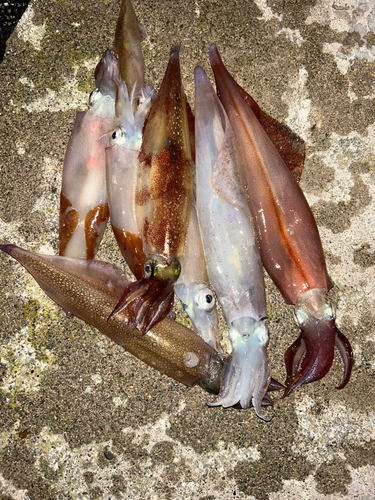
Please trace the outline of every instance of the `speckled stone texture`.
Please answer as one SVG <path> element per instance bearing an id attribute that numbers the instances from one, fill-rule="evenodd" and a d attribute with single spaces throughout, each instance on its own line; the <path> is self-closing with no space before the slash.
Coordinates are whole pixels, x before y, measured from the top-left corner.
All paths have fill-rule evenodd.
<path id="1" fill-rule="evenodd" d="M 262 423 L 251 409 L 244 411 L 206 407 L 207 394 L 197 388 L 187 389 L 152 370 L 106 339 L 102 334 L 74 317 L 69 318 L 42 293 L 31 277 L 5 254 L 0 256 L 1 295 L 0 392 L 0 496 L 1 500 L 56 499 L 147 499 L 368 500 L 375 499 L 375 383 L 374 286 L 375 245 L 374 236 L 375 212 L 375 8 L 373 0 L 292 0 L 176 1 L 136 0 L 133 6 L 149 37 L 143 44 L 147 80 L 159 87 L 172 45 L 181 44 L 181 63 L 187 96 L 193 105 L 193 68 L 200 63 L 208 72 L 208 46 L 215 41 L 230 72 L 267 112 L 290 127 L 306 140 L 307 154 L 301 185 L 317 219 L 330 272 L 335 288 L 329 293 L 337 308 L 337 325 L 352 343 L 356 359 L 351 381 L 343 391 L 336 390 L 340 375 L 338 359 L 324 380 L 299 389 L 285 401 L 276 395 L 272 422 Z M 93 83 L 93 70 L 102 52 L 112 43 L 120 1 L 33 0 L 8 42 L 0 73 L 1 84 L 0 115 L 0 240 L 45 253 L 57 253 L 58 205 L 64 152 L 77 110 L 85 109 Z M 284 381 L 283 352 L 299 334 L 291 313 L 272 283 L 267 279 L 271 360 L 274 377 Z M 97 257 L 122 265 L 114 239 L 108 230 Z M 179 308 L 179 319 L 187 322 Z"/>

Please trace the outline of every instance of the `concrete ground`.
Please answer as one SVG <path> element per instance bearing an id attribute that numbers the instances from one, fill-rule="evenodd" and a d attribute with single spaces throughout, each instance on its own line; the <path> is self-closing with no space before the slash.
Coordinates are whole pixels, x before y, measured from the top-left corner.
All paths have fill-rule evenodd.
<path id="1" fill-rule="evenodd" d="M 208 45 L 215 41 L 231 73 L 268 113 L 287 124 L 307 142 L 306 164 L 301 184 L 316 217 L 335 289 L 329 293 L 337 308 L 337 325 L 353 344 L 355 363 L 351 381 L 342 392 L 335 389 L 341 375 L 338 360 L 323 380 L 299 389 L 285 400 L 276 394 L 271 423 L 260 421 L 252 411 L 206 407 L 208 395 L 198 388 L 188 389 L 147 367 L 104 337 L 101 333 L 74 317 L 70 319 L 41 292 L 34 280 L 6 255 L 0 255 L 1 296 L 0 395 L 0 496 L 1 500 L 56 499 L 141 499 L 371 500 L 375 499 L 375 356 L 374 298 L 375 229 L 375 8 L 373 0 L 296 0 L 172 1 L 143 0 L 134 2 L 136 13 L 149 34 L 144 46 L 147 81 L 159 87 L 172 45 L 181 44 L 181 63 L 187 96 L 193 105 L 193 69 L 198 63 L 208 70 Z M 0 112 L 0 239 L 39 252 L 56 254 L 59 194 L 64 153 L 76 111 L 85 109 L 93 83 L 93 70 L 101 54 L 112 42 L 120 1 L 34 0 L 8 42 L 0 73 L 1 89 Z M 283 352 L 298 335 L 291 312 L 268 278 L 270 353 L 274 377 L 284 381 Z M 122 265 L 113 237 L 108 230 L 98 257 Z"/>

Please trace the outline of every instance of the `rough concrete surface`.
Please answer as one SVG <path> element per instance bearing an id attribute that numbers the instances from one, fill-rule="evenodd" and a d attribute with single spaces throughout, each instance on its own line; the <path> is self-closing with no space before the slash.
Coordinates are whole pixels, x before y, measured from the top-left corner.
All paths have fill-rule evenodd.
<path id="1" fill-rule="evenodd" d="M 338 326 L 351 341 L 356 357 L 351 381 L 343 391 L 336 390 L 340 375 L 338 359 L 324 380 L 301 388 L 284 400 L 276 394 L 271 423 L 259 421 L 252 409 L 244 411 L 206 407 L 208 395 L 198 388 L 188 389 L 147 367 L 78 318 L 69 318 L 42 293 L 32 278 L 7 255 L 0 255 L 1 302 L 0 389 L 0 495 L 1 500 L 56 499 L 142 499 L 371 500 L 375 499 L 375 328 L 374 324 L 375 208 L 375 5 L 373 0 L 290 0 L 176 1 L 134 0 L 135 10 L 148 35 L 144 48 L 147 81 L 159 87 L 172 45 L 181 43 L 181 63 L 187 96 L 193 105 L 193 69 L 198 63 L 208 71 L 208 46 L 214 41 L 233 76 L 270 115 L 287 124 L 307 142 L 307 157 L 301 185 L 317 219 L 334 287 L 329 295 L 336 305 Z M 1 85 L 0 115 L 0 240 L 44 253 L 56 253 L 59 193 L 64 152 L 77 110 L 85 109 L 93 83 L 93 70 L 102 52 L 112 43 L 120 1 L 33 0 L 9 41 L 0 71 Z M 271 361 L 274 377 L 284 381 L 283 352 L 299 334 L 290 310 L 267 278 Z M 122 264 L 114 239 L 108 230 L 97 258 Z"/>

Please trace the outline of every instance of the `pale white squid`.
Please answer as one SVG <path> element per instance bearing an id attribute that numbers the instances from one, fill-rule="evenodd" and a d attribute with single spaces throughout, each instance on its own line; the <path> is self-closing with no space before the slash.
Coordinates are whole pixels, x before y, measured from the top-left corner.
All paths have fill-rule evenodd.
<path id="1" fill-rule="evenodd" d="M 218 319 L 215 295 L 209 287 L 209 283 L 205 259 L 195 205 L 193 202 L 191 209 L 188 229 L 184 252 L 180 260 L 181 264 L 181 273 L 179 278 L 174 287 L 175 292 L 192 322 L 194 330 L 209 344 L 220 352 L 221 349 L 218 343 Z"/>
<path id="2" fill-rule="evenodd" d="M 105 149 L 110 138 L 109 132 L 117 126 L 118 122 L 115 116 L 115 104 L 116 88 L 115 81 L 119 79 L 118 62 L 109 48 L 103 55 L 95 70 L 95 80 L 97 88 L 93 91 L 90 97 L 90 106 L 87 111 L 77 113 L 72 133 L 67 148 L 64 161 L 60 202 L 59 239 L 59 254 L 65 256 L 93 259 L 104 232 L 109 216 L 105 175 Z"/>
<path id="3" fill-rule="evenodd" d="M 229 328 L 229 335 L 232 345 L 232 353 L 226 363 L 220 394 L 211 405 L 220 405 L 227 407 L 240 403 L 243 408 L 249 407 L 252 403 L 258 416 L 267 420 L 260 407 L 271 379 L 267 353 L 268 333 L 265 321 L 267 315 L 262 266 L 255 238 L 251 216 L 237 170 L 238 160 L 234 135 L 225 112 L 211 85 L 209 79 L 201 67 L 195 69 L 195 93 L 196 189 L 198 217 L 206 260 L 209 279 L 217 295 Z"/>
<path id="4" fill-rule="evenodd" d="M 113 231 L 122 254 L 129 267 L 137 279 L 141 279 L 144 271 L 145 256 L 143 252 L 142 238 L 138 228 L 135 211 L 135 195 L 139 152 L 142 142 L 142 131 L 145 119 L 155 98 L 155 94 L 151 86 L 147 86 L 143 89 L 139 98 L 139 105 L 134 115 L 133 108 L 134 94 L 129 94 L 125 82 L 121 80 L 118 84 L 116 107 L 116 112 L 121 126 L 112 132 L 111 139 L 111 146 L 106 149 L 106 170 L 110 217 Z"/>

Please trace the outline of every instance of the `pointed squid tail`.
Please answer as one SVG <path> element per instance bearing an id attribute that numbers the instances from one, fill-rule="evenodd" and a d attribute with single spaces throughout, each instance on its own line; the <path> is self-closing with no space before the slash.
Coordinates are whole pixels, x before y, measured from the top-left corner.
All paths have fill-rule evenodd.
<path id="1" fill-rule="evenodd" d="M 285 362 L 287 374 L 287 378 L 285 382 L 286 387 L 283 398 L 292 393 L 298 386 L 319 380 L 327 374 L 332 364 L 335 349 L 340 360 L 342 373 L 341 381 L 337 389 L 341 389 L 345 387 L 349 380 L 351 374 L 353 355 L 352 349 L 348 340 L 337 328 L 333 319 L 328 320 L 324 318 L 319 320 L 311 316 L 309 316 L 301 327 L 302 332 L 299 337 L 287 350 L 285 354 Z"/>
<path id="2" fill-rule="evenodd" d="M 128 322 L 138 328 L 145 335 L 150 329 L 167 316 L 172 309 L 174 298 L 174 293 L 173 288 L 174 282 L 155 278 L 145 278 L 130 284 L 126 287 L 122 296 L 114 309 L 108 318 L 108 321 L 112 319 L 126 309 L 129 317 Z"/>

